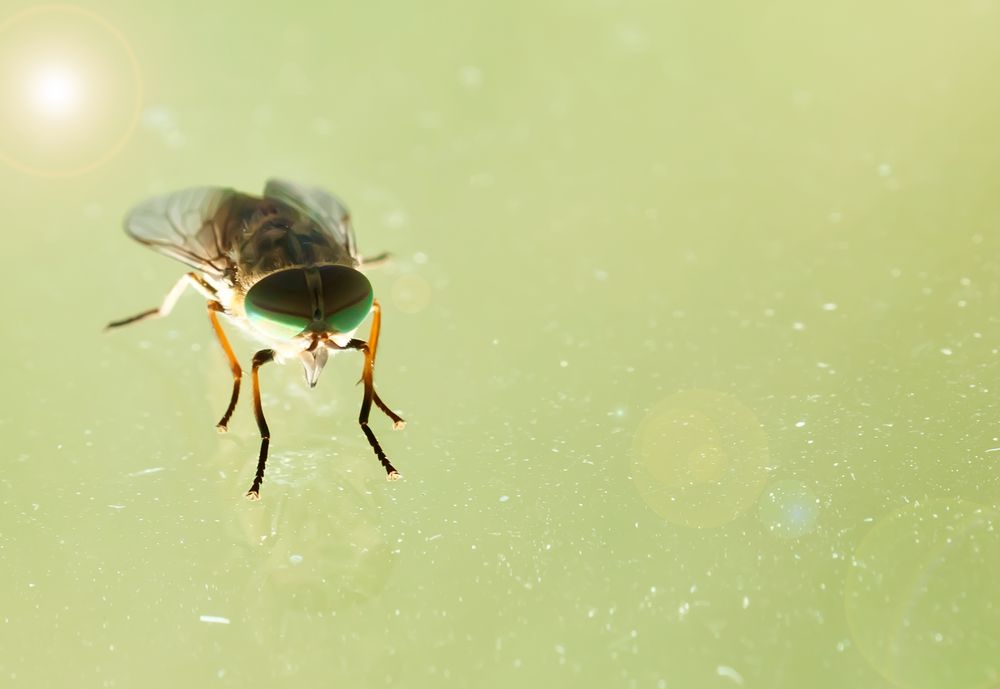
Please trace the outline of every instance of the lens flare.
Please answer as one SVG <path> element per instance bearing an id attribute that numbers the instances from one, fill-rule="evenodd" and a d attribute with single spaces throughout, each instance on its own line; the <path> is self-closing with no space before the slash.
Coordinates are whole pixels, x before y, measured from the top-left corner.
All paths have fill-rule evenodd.
<path id="1" fill-rule="evenodd" d="M 648 505 L 668 522 L 699 528 L 714 528 L 732 521 L 755 503 L 763 488 L 766 479 L 768 459 L 768 442 L 760 423 L 752 411 L 731 395 L 711 390 L 688 390 L 679 392 L 662 401 L 652 409 L 639 426 L 633 444 L 632 476 L 637 490 Z"/>
<path id="2" fill-rule="evenodd" d="M 846 618 L 857 649 L 873 667 L 895 686 L 911 689 L 989 689 L 997 687 L 996 659 L 1000 657 L 1000 608 L 994 603 L 1000 599 L 1000 580 L 996 575 L 1000 562 L 1000 515 L 990 507 L 959 499 L 947 498 L 911 504 L 892 514 L 881 516 L 857 547 L 844 584 Z"/>
<path id="3" fill-rule="evenodd" d="M 33 76 L 31 83 L 30 95 L 32 103 L 37 113 L 46 117 L 59 118 L 69 116 L 76 110 L 80 103 L 81 91 L 81 85 L 79 76 L 67 68 L 60 66 L 46 66 L 39 69 Z"/>
<path id="4" fill-rule="evenodd" d="M 124 147 L 138 122 L 142 98 L 139 66 L 127 39 L 112 24 L 90 10 L 70 5 L 41 5 L 0 19 L 0 161 L 26 174 L 44 177 L 72 177 L 87 173 L 106 163 Z"/>

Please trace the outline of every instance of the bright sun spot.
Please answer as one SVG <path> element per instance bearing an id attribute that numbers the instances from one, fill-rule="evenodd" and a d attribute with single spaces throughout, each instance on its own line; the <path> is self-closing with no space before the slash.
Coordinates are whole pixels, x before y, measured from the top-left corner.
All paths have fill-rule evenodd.
<path id="1" fill-rule="evenodd" d="M 60 117 L 70 114 L 79 103 L 80 91 L 80 83 L 76 74 L 62 67 L 47 67 L 40 70 L 31 77 L 31 99 L 35 107 L 42 115 L 52 117 Z"/>

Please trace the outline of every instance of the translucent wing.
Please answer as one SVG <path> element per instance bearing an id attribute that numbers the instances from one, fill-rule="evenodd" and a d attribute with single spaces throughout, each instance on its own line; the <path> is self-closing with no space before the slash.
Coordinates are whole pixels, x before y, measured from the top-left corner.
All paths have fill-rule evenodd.
<path id="1" fill-rule="evenodd" d="M 331 194 L 319 188 L 302 186 L 283 180 L 272 179 L 267 182 L 264 192 L 265 197 L 281 201 L 301 212 L 319 224 L 341 244 L 352 258 L 358 257 L 354 232 L 351 224 L 349 211 L 341 201 Z"/>
<path id="2" fill-rule="evenodd" d="M 237 207 L 243 205 L 232 201 L 240 199 L 251 200 L 229 188 L 209 187 L 197 187 L 183 190 L 164 196 L 151 199 L 132 209 L 125 219 L 125 230 L 133 238 L 159 252 L 183 262 L 210 275 L 222 277 L 230 270 L 233 264 L 230 254 L 235 234 L 241 224 Z"/>

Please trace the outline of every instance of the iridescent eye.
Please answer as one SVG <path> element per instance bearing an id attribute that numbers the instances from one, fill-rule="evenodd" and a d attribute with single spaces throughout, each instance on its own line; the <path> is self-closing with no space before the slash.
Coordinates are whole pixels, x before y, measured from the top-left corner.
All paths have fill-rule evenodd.
<path id="1" fill-rule="evenodd" d="M 255 329 L 273 338 L 286 339 L 296 336 L 308 327 L 312 320 L 312 303 L 306 280 L 305 272 L 301 269 L 288 269 L 269 275 L 253 285 L 246 295 L 244 306 L 248 319 Z"/>
<path id="2" fill-rule="evenodd" d="M 324 320 L 333 332 L 344 333 L 353 332 L 367 316 L 372 307 L 374 297 L 371 285 L 367 278 L 357 270 L 343 266 L 324 266 L 319 268 L 323 287 Z"/>

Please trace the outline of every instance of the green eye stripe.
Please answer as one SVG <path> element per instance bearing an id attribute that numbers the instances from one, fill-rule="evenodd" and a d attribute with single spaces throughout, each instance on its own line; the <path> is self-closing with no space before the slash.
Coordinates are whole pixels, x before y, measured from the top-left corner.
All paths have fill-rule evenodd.
<path id="1" fill-rule="evenodd" d="M 279 338 L 291 338 L 305 330 L 309 325 L 309 320 L 293 314 L 284 314 L 261 308 L 252 300 L 252 295 L 248 294 L 245 303 L 245 310 L 249 321 L 256 329 L 272 337 Z"/>
<path id="2" fill-rule="evenodd" d="M 333 331 L 344 333 L 353 331 L 362 323 L 370 311 L 374 300 L 374 294 L 369 290 L 360 300 L 353 304 L 342 307 L 335 312 L 327 315 L 324 320 L 330 326 Z"/>

